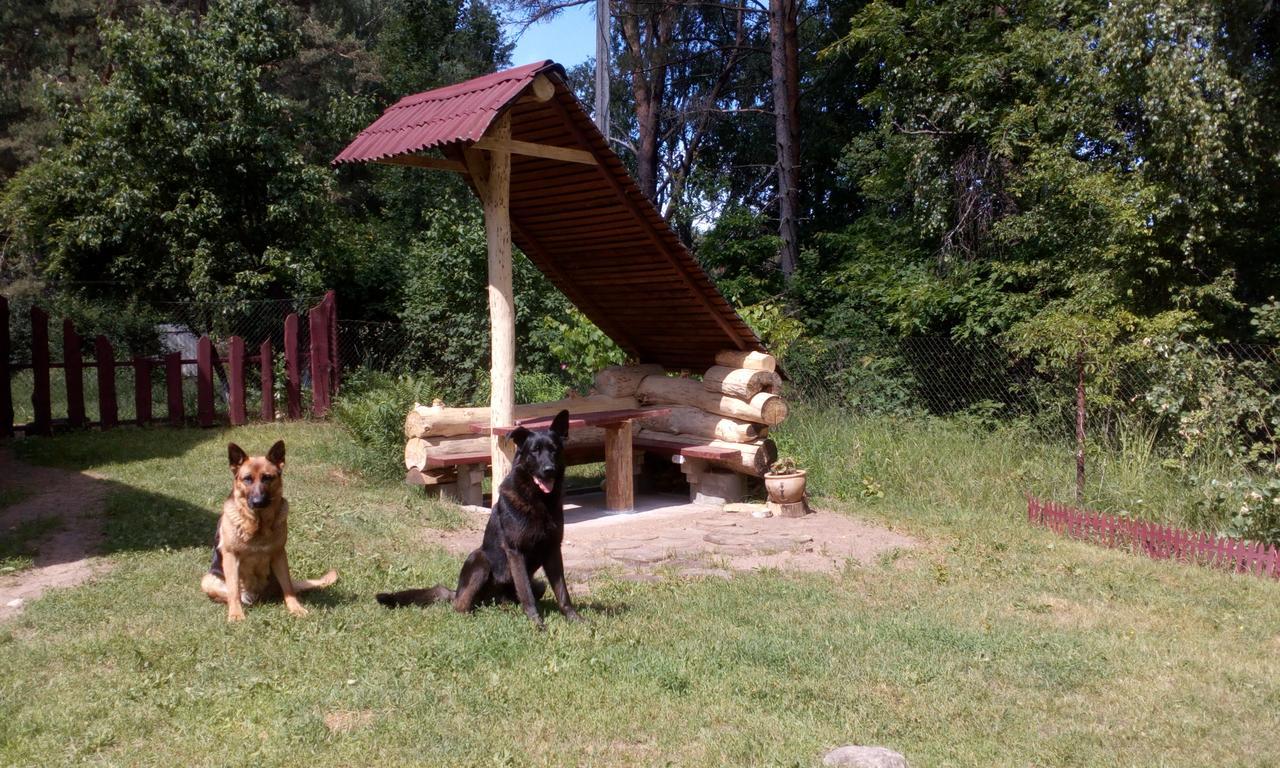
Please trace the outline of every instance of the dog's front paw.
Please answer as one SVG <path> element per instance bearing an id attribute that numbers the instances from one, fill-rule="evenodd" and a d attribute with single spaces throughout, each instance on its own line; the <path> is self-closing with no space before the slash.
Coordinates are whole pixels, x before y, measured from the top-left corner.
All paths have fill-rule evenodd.
<path id="1" fill-rule="evenodd" d="M 245 618 L 244 610 L 228 610 L 227 621 L 230 623 L 242 622 Z"/>
<path id="2" fill-rule="evenodd" d="M 564 612 L 564 616 L 567 621 L 576 623 L 586 621 L 574 609 L 570 608 Z"/>
<path id="3" fill-rule="evenodd" d="M 308 610 L 300 604 L 295 603 L 287 606 L 290 614 L 296 617 L 303 617 L 308 615 Z"/>

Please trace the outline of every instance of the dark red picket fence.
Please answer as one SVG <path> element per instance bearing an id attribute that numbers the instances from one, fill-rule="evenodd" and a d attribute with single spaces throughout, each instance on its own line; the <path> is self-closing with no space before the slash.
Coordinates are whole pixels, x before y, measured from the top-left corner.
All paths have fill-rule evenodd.
<path id="1" fill-rule="evenodd" d="M 1028 496 L 1028 519 L 1030 523 L 1041 525 L 1067 537 L 1114 548 L 1129 549 L 1155 559 L 1171 559 L 1280 579 L 1280 548 L 1255 542 L 1212 536 L 1204 532 L 1198 532 L 1091 512 Z"/>
<path id="2" fill-rule="evenodd" d="M 234 335 L 225 340 L 225 355 L 219 355 L 208 335 L 198 338 L 195 358 L 184 358 L 180 352 L 116 361 L 112 344 L 104 335 L 95 337 L 93 360 L 82 359 L 82 340 L 70 319 L 62 320 L 62 362 L 49 359 L 49 315 L 38 307 L 31 307 L 31 363 L 12 363 L 8 301 L 0 295 L 0 436 L 51 434 L 54 428 L 114 427 L 121 423 L 142 424 L 161 422 L 184 426 L 188 419 L 184 395 L 184 366 L 196 366 L 196 424 L 205 428 L 223 423 L 240 426 L 249 422 L 245 403 L 250 369 L 257 367 L 256 383 L 261 395 L 260 419 L 271 422 L 276 418 L 274 396 L 274 357 L 270 338 L 263 341 L 252 355 L 248 353 L 244 339 Z M 299 314 L 291 313 L 283 319 L 285 418 L 302 418 L 302 360 L 309 362 L 312 415 L 326 416 L 339 382 L 336 299 L 333 290 L 307 312 L 309 332 L 307 349 L 299 348 Z M 33 421 L 15 425 L 11 381 L 15 371 L 31 370 L 34 380 L 32 391 Z M 116 370 L 131 367 L 134 374 L 134 418 L 121 422 L 116 387 Z M 66 418 L 53 418 L 50 371 L 63 368 L 66 392 Z M 98 393 L 98 420 L 90 420 L 86 412 L 83 375 L 86 368 L 95 368 Z M 152 384 L 157 367 L 166 382 L 166 415 L 153 415 Z M 226 371 L 227 413 L 219 415 L 215 395 L 215 365 Z"/>

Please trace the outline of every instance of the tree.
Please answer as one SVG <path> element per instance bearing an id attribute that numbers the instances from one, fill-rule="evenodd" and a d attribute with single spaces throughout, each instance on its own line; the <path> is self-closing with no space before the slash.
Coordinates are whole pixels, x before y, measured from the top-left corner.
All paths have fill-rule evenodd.
<path id="1" fill-rule="evenodd" d="M 779 261 L 782 274 L 789 279 L 794 274 L 799 260 L 799 233 L 797 217 L 799 213 L 798 171 L 800 148 L 799 114 L 800 84 L 797 25 L 800 0 L 769 0 L 769 38 L 776 144 L 780 250 Z"/>
<path id="2" fill-rule="evenodd" d="M 263 88 L 266 75 L 296 53 L 298 38 L 286 10 L 270 0 L 222 0 L 211 5 L 207 17 L 197 24 L 192 14 L 147 7 L 132 25 L 114 22 L 104 25 L 105 56 L 112 72 L 109 81 L 91 88 L 80 111 L 65 105 L 60 113 L 62 145 L 20 172 L 6 190 L 2 214 L 20 246 L 47 277 L 85 284 L 88 294 L 122 293 L 150 300 L 186 298 L 236 300 L 320 291 L 338 254 L 329 249 L 331 175 L 327 169 L 307 163 L 300 151 L 299 121 L 287 101 Z"/>
<path id="3" fill-rule="evenodd" d="M 993 5 L 970 0 L 928 4 L 869 3 L 855 18 L 844 44 L 878 83 L 863 101 L 877 116 L 877 127 L 850 143 L 845 162 L 874 206 L 859 222 L 845 262 L 860 278 L 843 281 L 841 290 L 873 297 L 902 328 L 989 336 L 1013 329 L 1054 327 L 1035 318 L 1057 316 L 1127 317 L 1130 332 L 1178 316 L 1219 332 L 1240 332 L 1244 304 L 1279 287 L 1276 260 L 1257 256 L 1275 251 L 1279 171 L 1275 48 L 1278 14 L 1265 2 L 1223 4 L 1197 0 L 1083 0 Z M 875 260 L 877 282 L 868 282 L 867 264 Z"/>

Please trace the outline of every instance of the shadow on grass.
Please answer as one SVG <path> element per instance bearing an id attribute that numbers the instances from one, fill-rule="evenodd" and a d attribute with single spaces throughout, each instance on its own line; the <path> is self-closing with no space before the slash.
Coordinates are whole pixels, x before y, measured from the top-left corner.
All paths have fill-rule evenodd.
<path id="1" fill-rule="evenodd" d="M 21 461 L 79 471 L 84 471 L 110 464 L 123 464 L 158 459 L 168 459 L 183 456 L 215 435 L 217 431 L 188 428 L 147 427 L 143 428 L 127 426 L 108 430 L 87 430 L 62 432 L 50 437 L 34 437 L 9 441 L 15 456 Z"/>
<path id="2" fill-rule="evenodd" d="M 101 541 L 91 534 L 82 542 L 71 541 L 52 546 L 42 541 L 36 564 L 42 566 L 75 561 L 87 556 L 196 547 L 211 548 L 221 506 L 219 497 L 225 490 L 210 494 L 210 488 L 229 488 L 229 473 L 207 459 L 224 449 L 209 445 L 219 434 L 211 430 L 124 427 L 105 431 L 89 430 L 7 441 L 17 461 L 32 465 L 22 484 L 42 516 L 72 525 L 84 514 L 101 520 Z M 207 507 L 186 500 L 182 497 L 211 498 Z M 101 478 L 102 473 L 125 475 L 123 479 Z M 13 465 L 14 471 L 23 472 L 23 463 Z"/>
<path id="3" fill-rule="evenodd" d="M 103 523 L 105 537 L 99 551 L 104 554 L 133 551 L 176 549 L 198 546 L 208 547 L 210 557 L 220 509 L 202 508 L 174 497 L 107 480 L 100 480 L 107 490 Z"/>
<path id="4" fill-rule="evenodd" d="M 594 616 L 607 617 L 614 617 L 623 615 L 630 612 L 631 608 L 628 604 L 616 602 L 606 602 L 590 599 L 582 600 L 574 599 L 574 605 L 581 612 L 587 614 L 586 618 L 590 619 Z M 558 611 L 554 600 L 544 602 L 542 607 L 547 610 Z"/>

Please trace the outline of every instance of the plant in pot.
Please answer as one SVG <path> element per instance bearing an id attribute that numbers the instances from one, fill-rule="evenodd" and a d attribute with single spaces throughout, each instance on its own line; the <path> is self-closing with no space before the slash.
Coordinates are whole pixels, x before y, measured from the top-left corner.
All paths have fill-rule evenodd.
<path id="1" fill-rule="evenodd" d="M 807 471 L 798 467 L 796 460 L 788 456 L 780 458 L 772 464 L 770 470 L 764 475 L 764 481 L 769 501 L 781 505 L 802 503 L 805 499 L 805 494 Z"/>

